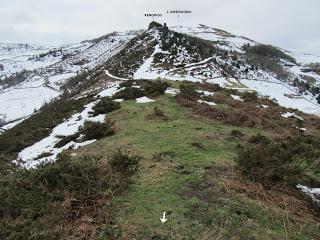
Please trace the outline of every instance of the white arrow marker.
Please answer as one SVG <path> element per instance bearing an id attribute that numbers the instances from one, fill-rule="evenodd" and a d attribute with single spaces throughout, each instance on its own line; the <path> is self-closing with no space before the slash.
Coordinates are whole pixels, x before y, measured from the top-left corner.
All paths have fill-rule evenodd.
<path id="1" fill-rule="evenodd" d="M 161 217 L 160 219 L 162 223 L 165 223 L 167 220 L 165 216 L 166 214 L 166 212 L 164 212 L 163 215 L 162 219 Z"/>

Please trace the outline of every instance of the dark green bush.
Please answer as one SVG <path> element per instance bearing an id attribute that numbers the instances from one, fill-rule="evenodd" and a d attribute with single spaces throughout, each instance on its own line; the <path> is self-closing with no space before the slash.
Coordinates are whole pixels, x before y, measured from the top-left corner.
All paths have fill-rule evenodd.
<path id="1" fill-rule="evenodd" d="M 100 114 L 106 114 L 116 110 L 120 108 L 120 103 L 116 102 L 114 102 L 111 98 L 107 97 L 103 97 L 93 108 L 92 116 L 96 116 Z"/>
<path id="2" fill-rule="evenodd" d="M 91 156 L 86 156 L 78 158 L 74 158 L 67 154 L 60 154 L 56 162 L 47 164 L 39 165 L 37 169 L 27 170 L 23 169 L 19 170 L 13 170 L 4 174 L 0 173 L 0 239 L 17 240 L 35 240 L 46 239 L 50 240 L 61 239 L 79 239 L 79 232 L 75 231 L 82 222 L 93 230 L 91 234 L 92 239 L 96 239 L 99 233 L 99 228 L 106 225 L 106 219 L 111 218 L 112 213 L 104 210 L 110 203 L 111 199 L 122 189 L 127 186 L 129 178 L 134 173 L 138 171 L 135 157 L 126 155 L 131 161 L 126 160 L 125 158 L 116 153 L 112 159 L 125 160 L 128 166 L 118 168 L 127 174 L 119 175 L 118 170 L 113 171 L 110 165 L 102 161 L 101 157 Z M 84 220 L 89 218 L 94 220 L 91 222 Z M 107 194 L 112 191 L 112 197 Z"/>
<path id="3" fill-rule="evenodd" d="M 273 58 L 278 59 L 282 59 L 290 61 L 288 62 L 296 63 L 296 60 L 292 57 L 286 54 L 282 51 L 275 47 L 271 45 L 258 44 L 260 45 L 251 46 L 246 48 L 246 51 L 247 53 L 261 56 Z"/>
<path id="4" fill-rule="evenodd" d="M 141 156 L 137 155 L 133 155 L 126 151 L 121 150 L 119 149 L 112 157 L 109 162 L 111 167 L 118 172 L 123 175 L 131 177 L 134 174 L 138 171 L 139 165 L 142 158 Z"/>
<path id="5" fill-rule="evenodd" d="M 119 86 L 120 88 L 127 87 L 132 87 L 133 86 L 135 81 L 133 80 L 129 80 L 121 82 Z"/>
<path id="6" fill-rule="evenodd" d="M 256 102 L 258 100 L 258 96 L 257 92 L 246 92 L 242 94 L 242 99 L 245 101 L 252 102 Z"/>
<path id="7" fill-rule="evenodd" d="M 86 157 L 77 159 L 73 159 L 68 155 L 61 155 L 57 161 L 58 162 L 41 165 L 36 169 L 32 170 L 23 170 L 15 171 L 8 176 L 0 176 L 1 185 L 0 190 L 0 239 L 61 239 L 66 238 L 64 230 L 60 225 L 62 220 L 66 224 L 71 220 L 75 213 L 91 204 L 94 204 L 95 200 L 104 194 L 103 191 L 110 188 L 116 190 L 119 186 L 113 186 L 111 169 L 101 164 L 98 158 L 92 157 Z M 72 196 L 76 204 L 71 205 L 67 208 L 63 207 L 68 199 L 68 196 Z"/>
<path id="8" fill-rule="evenodd" d="M 271 141 L 260 135 L 254 138 L 254 144 L 247 144 L 240 147 L 238 153 L 237 162 L 240 169 L 247 177 L 253 181 L 259 182 L 267 185 L 276 183 L 292 186 L 301 182 L 308 177 L 308 172 L 313 171 L 319 167 L 320 145 L 320 141 L 309 137 L 301 136 L 295 137 L 280 141 Z"/>
<path id="9" fill-rule="evenodd" d="M 40 154 L 35 158 L 33 159 L 36 160 L 49 157 L 53 155 L 53 153 L 49 152 L 45 152 Z"/>
<path id="10" fill-rule="evenodd" d="M 78 133 L 75 134 L 66 136 L 56 136 L 58 137 L 62 140 L 60 140 L 53 146 L 56 148 L 60 148 L 64 146 L 70 142 L 73 141 L 74 141 L 81 135 Z"/>
<path id="11" fill-rule="evenodd" d="M 200 97 L 200 93 L 196 92 L 195 86 L 191 84 L 187 84 L 183 83 L 185 84 L 181 84 L 179 90 L 180 88 L 180 92 L 177 96 L 177 98 L 181 98 L 187 100 L 193 101 L 197 101 Z"/>
<path id="12" fill-rule="evenodd" d="M 232 130 L 230 134 L 232 137 L 238 138 L 242 138 L 245 134 L 238 130 Z"/>
<path id="13" fill-rule="evenodd" d="M 164 81 L 157 80 L 155 81 L 147 81 L 142 84 L 142 87 L 145 93 L 145 96 L 154 97 L 161 95 L 163 95 L 168 87 L 169 87 L 169 85 L 168 83 Z"/>
<path id="14" fill-rule="evenodd" d="M 258 135 L 255 135 L 249 138 L 248 141 L 249 143 L 254 144 L 266 144 L 270 143 L 270 140 L 265 136 L 260 134 L 256 134 Z"/>
<path id="15" fill-rule="evenodd" d="M 155 106 L 152 113 L 146 116 L 147 119 L 153 120 L 157 120 L 168 121 L 169 119 L 162 110 L 161 110 L 157 108 L 159 107 Z"/>
<path id="16" fill-rule="evenodd" d="M 100 122 L 93 122 L 87 121 L 83 124 L 85 125 L 79 129 L 79 132 L 85 135 L 84 138 L 86 140 L 100 139 L 104 137 L 113 135 L 114 133 L 113 127 L 113 123 L 109 120 L 106 121 L 102 123 Z"/>
<path id="17" fill-rule="evenodd" d="M 113 99 L 117 99 L 132 100 L 137 98 L 142 97 L 145 95 L 143 90 L 142 90 L 138 88 L 130 87 L 126 87 L 126 88 L 116 93 L 113 97 Z"/>

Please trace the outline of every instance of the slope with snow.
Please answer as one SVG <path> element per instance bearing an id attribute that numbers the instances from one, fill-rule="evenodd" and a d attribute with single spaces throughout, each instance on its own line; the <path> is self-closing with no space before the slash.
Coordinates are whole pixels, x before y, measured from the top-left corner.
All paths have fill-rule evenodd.
<path id="1" fill-rule="evenodd" d="M 246 38 L 237 36 L 221 30 L 208 27 L 204 25 L 199 25 L 192 27 L 171 27 L 170 29 L 184 34 L 210 41 L 214 44 L 215 48 L 220 49 L 221 53 L 217 52 L 207 58 L 203 58 L 197 61 L 190 55 L 190 51 L 185 51 L 183 46 L 176 46 L 175 53 L 170 52 L 163 50 L 164 41 L 160 32 L 153 29 L 148 31 L 154 34 L 154 37 L 157 42 L 153 52 L 135 72 L 132 79 L 156 79 L 181 80 L 205 82 L 216 83 L 223 87 L 247 91 L 256 91 L 261 95 L 268 96 L 272 99 L 275 99 L 280 105 L 297 109 L 307 113 L 320 115 L 320 106 L 318 103 L 317 96 L 308 91 L 301 94 L 298 87 L 293 87 L 293 81 L 297 79 L 302 82 L 306 82 L 306 79 L 312 79 L 315 87 L 320 87 L 320 76 L 314 72 L 306 71 L 307 64 L 314 62 L 320 62 L 320 57 L 286 52 L 297 59 L 298 64 L 293 64 L 281 59 L 280 63 L 289 74 L 287 81 L 280 79 L 272 72 L 254 69 L 246 62 L 245 53 L 241 46 L 246 44 L 253 45 L 257 45 L 258 43 Z M 171 56 L 175 56 L 174 65 L 168 66 L 168 61 L 163 61 Z M 164 65 L 156 59 L 156 54 L 162 54 L 162 62 L 167 64 Z M 232 75 L 225 71 L 226 68 L 232 71 Z"/>
<path id="2" fill-rule="evenodd" d="M 55 47 L 43 47 L 34 45 L 18 44 L 0 44 L 0 64 L 4 67 L 0 74 L 0 79 L 4 79 L 22 71 L 27 70 L 23 76 L 23 81 L 17 83 L 12 86 L 4 84 L 0 81 L 0 115 L 8 123 L 1 129 L 8 129 L 12 127 L 22 119 L 25 119 L 37 110 L 45 103 L 47 103 L 61 94 L 60 88 L 68 79 L 77 75 L 83 71 L 88 71 L 95 68 L 120 51 L 127 42 L 135 36 L 138 32 L 127 32 L 123 33 L 115 33 L 107 35 L 97 40 L 87 41 L 75 44 L 64 45 Z"/>
<path id="3" fill-rule="evenodd" d="M 100 100 L 96 100 L 86 105 L 82 111 L 74 114 L 69 118 L 60 124 L 53 128 L 51 134 L 45 138 L 29 147 L 26 148 L 19 153 L 17 160 L 13 161 L 21 167 L 28 168 L 33 168 L 42 163 L 54 161 L 59 153 L 66 149 L 70 149 L 71 148 L 76 149 L 92 143 L 97 140 L 91 140 L 82 142 L 78 142 L 72 141 L 61 147 L 56 147 L 55 144 L 59 142 L 62 136 L 72 135 L 78 132 L 79 128 L 83 126 L 86 121 L 99 122 L 103 122 L 105 119 L 105 114 L 101 114 L 97 116 L 90 116 L 94 106 Z M 119 89 L 119 83 L 117 82 L 111 84 L 98 94 L 100 97 L 113 96 Z M 40 157 L 42 153 L 47 153 L 51 156 Z"/>

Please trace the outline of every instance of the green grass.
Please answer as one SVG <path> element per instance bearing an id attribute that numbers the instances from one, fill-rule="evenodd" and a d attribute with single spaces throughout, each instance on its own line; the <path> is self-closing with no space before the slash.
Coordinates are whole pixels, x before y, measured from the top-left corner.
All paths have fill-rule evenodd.
<path id="1" fill-rule="evenodd" d="M 191 109 L 181 107 L 171 95 L 165 95 L 153 98 L 156 102 L 140 104 L 133 100 L 121 102 L 121 108 L 106 115 L 114 123 L 114 135 L 103 138 L 96 142 L 81 149 L 67 151 L 76 153 L 76 158 L 86 160 L 85 156 L 92 156 L 98 158 L 102 166 L 111 159 L 114 153 L 121 149 L 143 157 L 141 162 L 138 176 L 134 176 L 134 182 L 125 190 L 108 199 L 108 206 L 105 211 L 108 216 L 113 215 L 112 222 L 106 221 L 107 226 L 101 225 L 100 239 L 178 239 L 282 239 L 319 239 L 319 234 L 312 225 L 304 224 L 301 228 L 297 222 L 285 220 L 292 218 L 279 208 L 276 215 L 263 205 L 261 201 L 255 200 L 244 194 L 226 190 L 225 184 L 230 172 L 234 172 L 236 152 L 236 146 L 250 137 L 260 132 L 272 138 L 273 132 L 256 128 L 249 128 L 237 127 L 191 114 Z M 18 149 L 29 145 L 49 132 L 28 135 L 25 130 L 31 126 L 35 133 L 45 127 L 53 127 L 63 119 L 82 107 L 89 99 L 84 100 L 62 108 L 62 113 L 56 117 L 52 117 L 55 112 L 51 111 L 59 102 L 48 106 L 20 126 L 8 131 L 5 136 L 18 136 L 10 139 Z M 155 107 L 164 113 L 168 120 L 158 119 L 151 119 L 147 117 L 154 112 Z M 233 130 L 241 131 L 244 135 L 238 138 L 230 135 Z M 168 221 L 164 225 L 160 222 L 163 212 L 167 212 Z M 40 227 L 50 229 L 48 224 L 40 219 L 38 222 Z M 179 88 L 180 82 L 170 82 L 174 88 Z M 101 194 L 113 195 L 114 190 L 108 191 Z M 50 215 L 43 214 L 43 218 L 50 219 Z M 227 105 L 219 104 L 220 108 L 227 108 Z M 98 218 L 102 221 L 103 216 L 99 213 Z M 32 231 L 34 227 L 29 225 L 28 230 Z M 32 207 L 38 204 L 31 203 Z M 51 117 L 49 121 L 43 121 Z M 19 145 L 21 139 L 23 144 Z M 91 165 L 89 162 L 82 162 Z M 0 162 L 4 166 L 4 161 Z"/>
<path id="2" fill-rule="evenodd" d="M 111 119 L 116 120 L 116 134 L 89 146 L 78 153 L 97 154 L 108 156 L 117 148 L 124 148 L 144 156 L 141 166 L 140 174 L 135 183 L 124 193 L 115 199 L 114 206 L 117 212 L 114 225 L 121 228 L 122 234 L 122 239 L 286 239 L 282 217 L 271 218 L 271 214 L 258 202 L 241 195 L 213 192 L 212 199 L 219 195 L 219 201 L 213 204 L 208 203 L 195 194 L 185 197 L 184 193 L 193 193 L 192 185 L 200 189 L 205 175 L 213 185 L 220 185 L 223 177 L 212 175 L 206 176 L 204 168 L 211 166 L 223 166 L 227 169 L 234 167 L 235 146 L 242 141 L 229 136 L 233 129 L 241 130 L 248 137 L 260 131 L 253 128 L 239 128 L 202 118 L 191 116 L 187 109 L 178 106 L 174 99 L 168 96 L 160 96 L 154 103 L 138 104 L 133 101 L 126 101 L 121 104 L 122 108 L 110 115 Z M 292 222 L 292 226 L 288 231 L 288 239 L 311 239 L 317 236 L 307 224 L 300 233 L 298 225 Z M 162 111 L 169 117 L 170 121 L 153 121 L 145 118 L 156 105 Z M 160 223 L 160 218 L 165 210 L 168 214 L 168 221 L 164 224 Z M 167 157 L 157 159 L 153 156 L 160 153 L 169 153 Z M 193 209 L 200 209 L 195 216 Z M 197 143 L 201 148 L 196 147 L 192 143 Z M 220 170 L 222 176 L 225 170 Z"/>

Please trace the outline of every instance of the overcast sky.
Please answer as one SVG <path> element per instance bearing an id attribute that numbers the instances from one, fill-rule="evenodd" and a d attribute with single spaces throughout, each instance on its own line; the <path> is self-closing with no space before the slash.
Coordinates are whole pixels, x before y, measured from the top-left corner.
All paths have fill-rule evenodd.
<path id="1" fill-rule="evenodd" d="M 242 35 L 263 43 L 269 43 L 290 50 L 320 55 L 320 0 L 191 0 L 58 0 L 1 0 L 0 7 L 0 42 L 24 42 L 52 44 L 76 42 L 106 34 L 112 31 L 119 31 L 146 28 L 148 23 L 151 19 L 144 17 L 144 13 L 164 13 L 168 10 L 193 10 L 191 15 L 180 16 L 180 24 L 188 26 L 200 23 L 213 27 L 221 28 L 235 34 Z M 160 22 L 166 22 L 170 25 L 179 25 L 176 17 L 165 14 L 162 18 L 156 19 Z"/>

